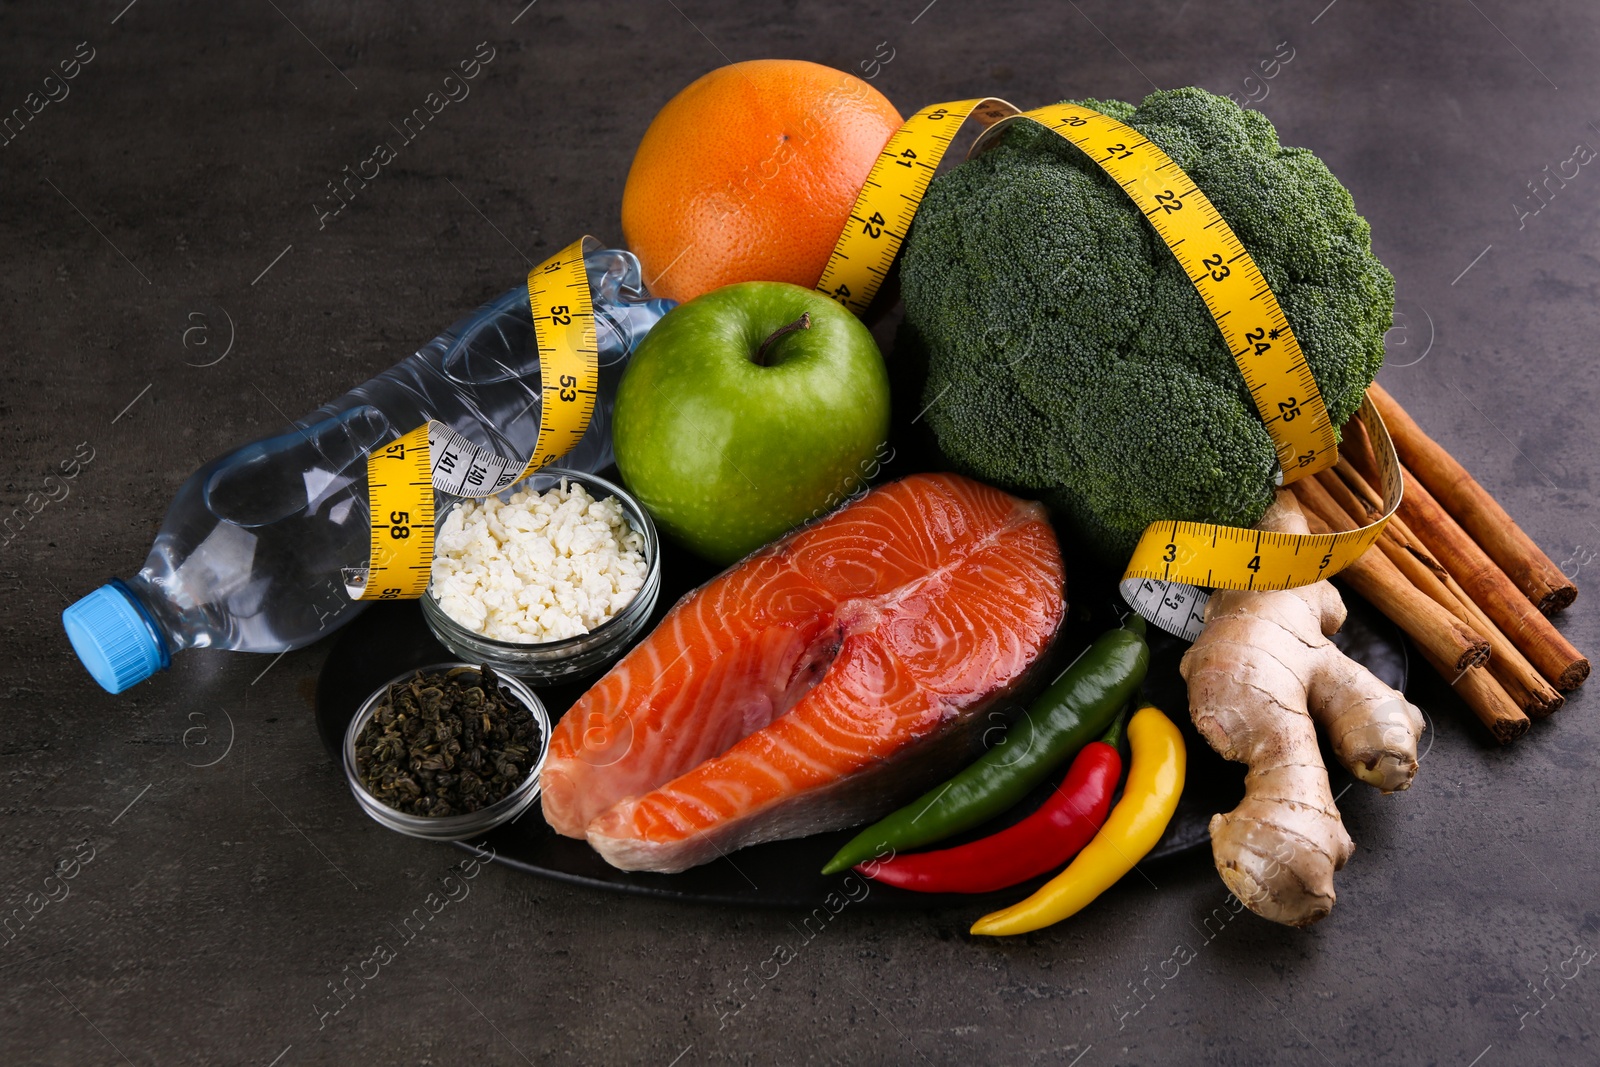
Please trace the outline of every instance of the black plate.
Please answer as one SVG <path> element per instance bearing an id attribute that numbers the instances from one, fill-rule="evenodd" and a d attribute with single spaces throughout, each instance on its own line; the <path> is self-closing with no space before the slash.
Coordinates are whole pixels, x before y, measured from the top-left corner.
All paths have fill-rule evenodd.
<path id="1" fill-rule="evenodd" d="M 862 892 L 850 875 L 820 876 L 820 868 L 854 832 L 849 830 L 751 847 L 700 867 L 674 875 L 626 872 L 610 867 L 586 843 L 554 834 L 535 805 L 513 824 L 499 828 L 486 837 L 497 861 L 529 873 L 614 891 L 743 906 L 816 907 L 832 892 Z M 356 710 L 379 684 L 410 668 L 456 659 L 433 638 L 416 602 L 376 603 L 351 623 L 331 650 L 318 683 L 316 718 L 323 741 L 336 764 L 342 763 L 343 734 Z M 1185 791 L 1167 831 L 1145 863 L 1207 847 L 1211 814 L 1232 809 L 1243 795 L 1243 767 L 1217 757 L 1188 722 L 1186 690 L 1176 668 L 1186 644 L 1154 629 L 1151 638 L 1152 662 L 1144 694 L 1183 728 L 1189 752 Z M 1099 633 L 1116 624 L 1122 607 L 1111 574 L 1073 572 L 1069 565 L 1068 598 L 1072 606 L 1044 676 L 1049 677 Z M 1343 650 L 1392 686 L 1403 691 L 1407 674 L 1407 648 L 1401 631 L 1358 597 L 1346 595 L 1351 616 L 1336 641 Z M 673 545 L 663 547 L 663 589 L 651 629 L 677 598 L 713 575 L 714 569 Z M 921 894 L 875 885 L 862 902 L 871 906 L 920 907 L 1016 900 L 1044 878 L 983 898 Z M 591 679 L 537 689 L 553 720 L 558 720 L 588 687 Z M 1325 752 L 1335 794 L 1353 779 Z M 1053 787 L 1049 782 L 1017 809 L 1021 813 L 1038 805 Z"/>

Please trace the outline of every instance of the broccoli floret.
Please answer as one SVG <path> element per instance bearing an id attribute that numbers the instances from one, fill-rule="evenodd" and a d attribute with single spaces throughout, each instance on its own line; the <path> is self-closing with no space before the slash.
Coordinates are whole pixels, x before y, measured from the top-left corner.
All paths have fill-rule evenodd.
<path id="1" fill-rule="evenodd" d="M 1034 123 L 1015 123 L 992 149 L 933 181 L 908 236 L 901 265 L 907 358 L 925 360 L 924 415 L 948 460 L 980 478 L 1044 498 L 1106 556 L 1125 561 L 1143 528 L 1155 520 L 1203 520 L 1248 527 L 1271 502 L 1277 454 L 1230 352 L 1192 282 L 1128 196 L 1074 146 Z M 1119 101 L 1081 101 L 1132 126 L 1164 150 L 1212 201 L 1253 256 L 1289 319 L 1336 427 L 1352 415 L 1383 361 L 1383 336 L 1392 324 L 1393 277 L 1371 253 L 1369 225 L 1355 212 L 1352 198 L 1317 157 L 1305 149 L 1281 147 L 1267 118 L 1198 88 L 1154 92 L 1136 107 Z"/>

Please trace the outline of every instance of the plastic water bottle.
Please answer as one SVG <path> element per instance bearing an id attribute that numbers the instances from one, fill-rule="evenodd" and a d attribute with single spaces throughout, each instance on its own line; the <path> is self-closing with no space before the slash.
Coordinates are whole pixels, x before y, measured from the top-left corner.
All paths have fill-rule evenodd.
<path id="1" fill-rule="evenodd" d="M 512 459 L 532 455 L 540 425 L 541 376 L 527 289 L 524 283 L 455 324 L 404 361 L 295 423 L 288 431 L 243 446 L 202 466 L 180 487 L 142 570 L 132 577 L 103 585 L 65 610 L 62 623 L 82 663 L 105 689 L 116 694 L 170 665 L 172 654 L 193 646 L 276 653 L 304 646 L 350 620 L 366 605 L 345 593 L 343 572 L 367 565 L 369 550 L 366 454 L 431 419 L 444 423 L 474 443 Z M 596 406 L 586 434 L 559 464 L 592 473 L 612 463 L 611 411 L 620 374 L 632 350 L 674 302 L 647 295 L 637 259 L 626 251 L 600 250 L 585 256 L 595 312 L 600 371 Z"/>

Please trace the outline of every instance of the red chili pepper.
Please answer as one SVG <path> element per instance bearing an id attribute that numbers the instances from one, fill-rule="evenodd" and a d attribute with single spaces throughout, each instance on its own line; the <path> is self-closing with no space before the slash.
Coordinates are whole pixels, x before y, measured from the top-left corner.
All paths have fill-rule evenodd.
<path id="1" fill-rule="evenodd" d="M 992 835 L 957 847 L 861 863 L 854 870 L 879 882 L 912 891 L 939 893 L 981 893 L 1004 889 L 1061 866 L 1079 852 L 1096 834 L 1107 817 L 1123 766 L 1116 744 L 1121 728 L 1120 718 L 1103 739 L 1090 743 L 1082 749 L 1051 797 L 1026 819 Z"/>

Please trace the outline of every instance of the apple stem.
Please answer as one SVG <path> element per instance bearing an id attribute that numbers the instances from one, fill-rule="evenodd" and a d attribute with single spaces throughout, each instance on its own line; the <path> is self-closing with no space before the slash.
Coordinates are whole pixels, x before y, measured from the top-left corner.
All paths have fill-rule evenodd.
<path id="1" fill-rule="evenodd" d="M 768 366 L 767 353 L 771 346 L 780 338 L 796 330 L 809 329 L 811 324 L 809 312 L 801 314 L 800 318 L 776 330 L 766 338 L 759 347 L 754 359 L 755 363 L 759 366 Z"/>

